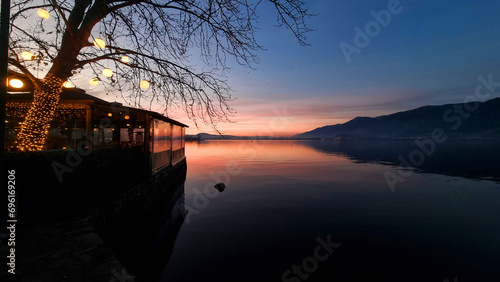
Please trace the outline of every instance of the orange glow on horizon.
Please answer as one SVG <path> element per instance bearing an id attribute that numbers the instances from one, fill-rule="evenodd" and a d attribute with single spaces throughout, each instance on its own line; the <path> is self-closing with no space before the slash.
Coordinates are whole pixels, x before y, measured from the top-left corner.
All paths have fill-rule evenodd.
<path id="1" fill-rule="evenodd" d="M 218 127 L 219 131 L 224 135 L 238 136 L 242 137 L 247 136 L 258 136 L 281 137 L 289 137 L 316 129 L 316 128 L 341 123 L 345 123 L 351 119 L 333 120 L 328 121 L 326 120 L 316 120 L 318 121 L 294 119 L 285 127 L 281 128 L 274 128 L 265 124 L 247 122 L 243 123 L 231 123 L 219 124 Z M 190 126 L 190 127 L 186 129 L 186 135 L 195 135 L 201 133 L 206 133 L 214 135 L 219 134 L 210 127 L 203 125 L 199 125 L 199 129 L 194 126 L 190 120 L 180 120 L 184 123 Z"/>
<path id="2" fill-rule="evenodd" d="M 217 128 L 222 135 L 242 136 L 255 136 L 288 137 L 314 130 L 316 128 L 348 122 L 358 116 L 377 116 L 390 113 L 384 110 L 364 105 L 359 107 L 351 101 L 351 95 L 339 95 L 326 98 L 304 98 L 275 101 L 271 101 L 261 98 L 236 100 L 230 105 L 238 112 L 233 116 L 229 116 L 231 123 L 218 123 Z M 215 135 L 219 134 L 210 126 L 204 124 L 202 120 L 198 119 L 198 129 L 192 120 L 188 119 L 182 109 L 171 109 L 166 113 L 163 108 L 151 109 L 190 126 L 186 130 L 186 135 L 194 135 L 202 133 Z M 363 101 L 373 102 L 367 97 L 363 96 Z M 361 98 L 357 97 L 356 102 Z"/>

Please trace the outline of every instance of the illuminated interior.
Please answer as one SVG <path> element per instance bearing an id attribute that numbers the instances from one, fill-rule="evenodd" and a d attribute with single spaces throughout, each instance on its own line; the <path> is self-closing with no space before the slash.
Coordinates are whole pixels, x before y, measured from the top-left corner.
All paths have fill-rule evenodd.
<path id="1" fill-rule="evenodd" d="M 95 149 L 106 148 L 138 148 L 149 158 L 152 174 L 166 167 L 177 164 L 185 158 L 184 147 L 185 125 L 154 112 L 127 107 L 117 103 L 111 103 L 87 94 L 83 90 L 76 88 L 63 88 L 60 101 L 57 106 L 55 113 L 55 118 L 51 121 L 47 130 L 48 134 L 43 150 L 50 150 L 75 149 L 82 143 Z M 33 101 L 33 92 L 19 91 L 9 91 L 7 96 L 6 113 L 6 131 L 5 150 L 10 151 L 18 150 L 17 144 L 19 132 Z M 14 88 L 17 84 L 21 88 L 27 85 L 21 79 L 9 79 L 9 84 Z"/>

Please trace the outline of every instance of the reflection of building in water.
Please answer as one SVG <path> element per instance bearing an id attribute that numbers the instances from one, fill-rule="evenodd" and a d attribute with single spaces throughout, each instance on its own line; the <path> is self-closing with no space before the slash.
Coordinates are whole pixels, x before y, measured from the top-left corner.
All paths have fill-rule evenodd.
<path id="1" fill-rule="evenodd" d="M 157 231 L 154 232 L 154 234 L 150 251 L 151 253 L 152 263 L 160 272 L 165 267 L 171 257 L 177 236 L 187 214 L 187 211 L 185 207 L 184 190 L 184 185 L 176 191 L 168 204 L 163 208 L 160 219 Z"/>
<path id="2" fill-rule="evenodd" d="M 118 254 L 128 270 L 141 281 L 159 281 L 163 270 L 168 262 L 173 252 L 174 245 L 187 212 L 185 208 L 184 191 L 184 184 L 185 176 L 178 181 L 183 182 L 174 186 L 168 187 L 168 192 L 156 201 L 154 205 L 147 210 L 144 214 L 135 221 L 131 223 L 128 229 L 123 231 L 112 245 L 113 252 Z"/>
<path id="3" fill-rule="evenodd" d="M 87 94 L 83 90 L 74 88 L 64 88 L 54 119 L 50 125 L 48 137 L 44 149 L 47 150 L 76 148 L 79 143 L 94 149 L 116 147 L 124 148 L 139 147 L 143 150 L 153 173 L 157 172 L 170 165 L 174 165 L 184 159 L 184 138 L 186 125 L 152 111 L 148 111 L 124 106 L 119 103 L 111 103 Z M 33 100 L 33 86 L 30 80 L 19 74 L 9 72 L 9 79 L 17 79 L 23 82 L 22 87 L 16 88 L 9 85 L 8 90 L 6 110 L 6 131 L 5 150 L 15 150 L 16 136 L 20 129 Z"/>

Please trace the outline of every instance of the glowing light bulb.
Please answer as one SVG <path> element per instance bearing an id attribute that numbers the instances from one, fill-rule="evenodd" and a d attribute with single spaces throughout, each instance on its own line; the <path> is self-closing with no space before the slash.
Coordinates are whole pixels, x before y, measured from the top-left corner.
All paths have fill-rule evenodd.
<path id="1" fill-rule="evenodd" d="M 70 81 L 66 81 L 63 83 L 63 87 L 66 88 L 73 88 L 75 87 Z"/>
<path id="2" fill-rule="evenodd" d="M 93 78 L 89 80 L 90 85 L 94 86 L 98 85 L 98 79 L 94 78 Z"/>
<path id="3" fill-rule="evenodd" d="M 24 85 L 22 81 L 18 79 L 11 79 L 9 82 L 10 86 L 14 87 L 15 88 L 22 88 L 23 86 Z"/>
<path id="4" fill-rule="evenodd" d="M 149 88 L 150 85 L 149 81 L 145 80 L 141 80 L 140 83 L 140 88 L 145 90 Z"/>
<path id="5" fill-rule="evenodd" d="M 129 57 L 127 56 L 122 56 L 121 61 L 124 63 L 128 63 L 129 61 Z"/>
<path id="6" fill-rule="evenodd" d="M 50 14 L 46 9 L 42 8 L 40 8 L 37 12 L 38 15 L 43 19 L 48 19 L 50 18 Z"/>
<path id="7" fill-rule="evenodd" d="M 113 75 L 113 71 L 107 68 L 102 71 L 102 72 L 104 76 L 108 77 L 112 77 Z"/>
<path id="8" fill-rule="evenodd" d="M 96 38 L 94 41 L 94 45 L 98 48 L 100 49 L 104 49 L 106 46 L 106 44 L 104 40 L 100 38 Z"/>
<path id="9" fill-rule="evenodd" d="M 21 57 L 26 60 L 32 60 L 33 55 L 32 53 L 28 51 L 25 51 L 21 53 Z"/>

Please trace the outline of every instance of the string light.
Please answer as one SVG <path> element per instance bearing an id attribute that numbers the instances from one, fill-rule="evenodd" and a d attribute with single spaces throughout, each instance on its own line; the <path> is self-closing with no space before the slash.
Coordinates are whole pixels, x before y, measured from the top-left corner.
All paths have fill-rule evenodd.
<path id="1" fill-rule="evenodd" d="M 107 68 L 102 71 L 102 72 L 104 76 L 108 77 L 112 77 L 113 75 L 113 71 L 108 68 Z"/>
<path id="2" fill-rule="evenodd" d="M 124 56 L 121 57 L 121 61 L 124 63 L 128 63 L 129 61 L 129 57 L 124 55 Z"/>
<path id="3" fill-rule="evenodd" d="M 104 40 L 100 38 L 96 38 L 94 41 L 94 45 L 98 48 L 102 50 L 103 49 L 106 47 L 105 41 Z"/>
<path id="4" fill-rule="evenodd" d="M 15 88 L 21 88 L 25 85 L 24 84 L 21 80 L 17 79 L 11 79 L 9 82 L 10 86 L 14 87 Z"/>
<path id="5" fill-rule="evenodd" d="M 25 51 L 21 53 L 21 57 L 25 60 L 32 60 L 33 56 L 33 54 L 32 53 L 28 51 Z"/>
<path id="6" fill-rule="evenodd" d="M 38 8 L 37 14 L 43 19 L 48 19 L 50 18 L 50 14 L 46 9 L 42 8 L 40 8 L 39 10 Z"/>
<path id="7" fill-rule="evenodd" d="M 91 108 L 87 105 L 89 104 L 76 103 L 63 103 L 59 105 L 58 108 L 67 109 L 88 109 Z"/>
<path id="8" fill-rule="evenodd" d="M 140 83 L 140 88 L 146 90 L 148 89 L 150 85 L 149 81 L 145 80 L 141 80 Z"/>
<path id="9" fill-rule="evenodd" d="M 54 120 L 58 119 L 62 122 L 70 120 L 85 120 L 87 116 L 87 110 L 91 107 L 87 104 L 79 103 L 62 103 L 55 108 L 54 116 Z M 22 125 L 21 130 L 26 130 L 22 127 L 28 122 L 18 122 L 15 120 L 25 119 L 31 109 L 32 102 L 8 102 L 6 105 L 7 118 L 14 121 L 16 123 Z M 19 148 L 22 150 L 35 150 L 32 148 L 42 148 L 43 145 L 37 147 L 35 146 L 25 146 L 30 142 L 24 142 L 24 146 Z M 50 126 L 49 124 L 47 127 L 46 133 L 48 133 L 48 129 Z M 21 137 L 21 133 L 19 133 L 19 138 Z M 27 133 L 22 133 L 25 135 Z"/>
<path id="10" fill-rule="evenodd" d="M 97 86 L 99 81 L 98 79 L 94 78 L 93 78 L 89 80 L 90 85 L 95 86 Z"/>

